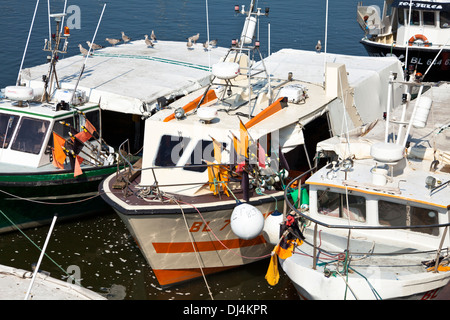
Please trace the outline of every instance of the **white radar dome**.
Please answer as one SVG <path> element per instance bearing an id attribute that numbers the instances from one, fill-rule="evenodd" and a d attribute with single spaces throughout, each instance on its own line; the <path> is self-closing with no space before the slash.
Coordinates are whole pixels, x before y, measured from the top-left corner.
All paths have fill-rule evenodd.
<path id="1" fill-rule="evenodd" d="M 33 99 L 34 98 L 34 94 L 33 89 L 29 87 L 19 86 L 9 86 L 5 88 L 5 96 L 9 99 L 17 101 L 28 101 Z"/>
<path id="2" fill-rule="evenodd" d="M 239 74 L 240 70 L 239 64 L 238 63 L 230 62 L 221 62 L 214 64 L 212 67 L 212 71 L 213 75 L 220 79 L 232 79 L 236 78 Z"/>
<path id="3" fill-rule="evenodd" d="M 230 225 L 233 233 L 241 239 L 248 240 L 252 239 L 256 237 L 262 232 L 264 225 L 264 217 L 260 211 L 255 207 L 251 205 L 243 203 L 235 207 L 232 213 Z"/>

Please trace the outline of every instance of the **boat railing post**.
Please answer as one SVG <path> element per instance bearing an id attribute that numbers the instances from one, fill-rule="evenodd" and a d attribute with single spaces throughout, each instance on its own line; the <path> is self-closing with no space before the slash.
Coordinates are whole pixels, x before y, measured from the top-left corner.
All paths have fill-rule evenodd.
<path id="1" fill-rule="evenodd" d="M 316 270 L 317 258 L 317 225 L 318 227 L 317 223 L 315 223 L 314 230 L 314 235 L 313 242 L 314 246 L 313 253 L 313 270 Z"/>
<path id="2" fill-rule="evenodd" d="M 34 271 L 28 290 L 24 299 L 24 300 L 28 300 L 28 298 L 32 288 L 41 263 L 47 246 L 55 224 L 57 217 L 57 215 L 55 214 L 52 221 L 48 234 L 43 247 L 37 264 Z"/>
<path id="3" fill-rule="evenodd" d="M 444 230 L 440 243 L 439 247 L 436 254 L 435 264 L 434 273 L 436 273 L 438 272 L 439 260 L 440 254 L 444 241 L 445 238 L 448 231 L 448 225 L 447 225 Z"/>

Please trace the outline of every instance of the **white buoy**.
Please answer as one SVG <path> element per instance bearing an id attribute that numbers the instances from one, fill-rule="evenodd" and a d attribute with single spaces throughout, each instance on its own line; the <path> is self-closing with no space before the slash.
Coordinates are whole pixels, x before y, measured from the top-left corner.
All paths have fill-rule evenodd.
<path id="1" fill-rule="evenodd" d="M 232 213 L 230 225 L 233 233 L 241 239 L 248 240 L 252 239 L 256 237 L 262 232 L 264 225 L 264 217 L 260 211 L 255 207 L 251 205 L 243 203 L 235 207 Z"/>
<path id="2" fill-rule="evenodd" d="M 431 98 L 423 96 L 421 96 L 419 101 L 413 122 L 413 126 L 417 128 L 424 128 L 426 125 L 427 120 L 432 103 L 432 102 Z"/>
<path id="3" fill-rule="evenodd" d="M 265 219 L 264 225 L 262 233 L 265 240 L 269 243 L 274 246 L 278 244 L 280 236 L 280 228 L 281 224 L 283 221 L 283 214 L 277 211 L 276 211 L 271 214 Z"/>

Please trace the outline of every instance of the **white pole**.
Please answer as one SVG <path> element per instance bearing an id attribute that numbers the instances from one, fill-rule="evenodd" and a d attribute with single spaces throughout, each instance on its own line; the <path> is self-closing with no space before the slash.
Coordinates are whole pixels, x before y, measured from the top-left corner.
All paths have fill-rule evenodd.
<path id="1" fill-rule="evenodd" d="M 20 74 L 22 69 L 28 46 L 32 30 L 34 23 L 37 10 L 39 2 L 39 0 L 37 0 L 33 16 L 31 25 L 30 27 L 28 36 L 22 59 L 21 64 L 19 70 L 18 76 L 16 81 L 16 85 L 19 85 Z"/>
<path id="2" fill-rule="evenodd" d="M 92 39 L 91 44 L 94 43 L 99 26 L 101 22 L 102 18 L 106 5 L 106 3 L 105 3 L 102 10 L 101 15 L 98 22 L 95 32 Z M 93 46 L 89 46 L 89 50 L 87 55 L 86 56 L 85 60 L 85 64 L 90 54 L 92 47 Z"/>
<path id="3" fill-rule="evenodd" d="M 270 69 L 270 62 L 269 60 L 267 66 L 268 80 L 269 98 L 269 102 L 271 105 L 272 101 L 272 90 L 271 86 Z M 271 49 L 271 37 L 270 39 L 271 34 L 270 23 L 268 23 L 268 59 L 270 59 L 271 52 L 270 47 Z"/>
<path id="4" fill-rule="evenodd" d="M 50 0 L 47 0 L 48 8 L 48 20 L 49 36 L 49 42 L 51 39 L 51 22 L 50 13 L 51 15 L 50 8 Z"/>
<path id="5" fill-rule="evenodd" d="M 323 72 L 324 80 L 323 82 L 325 86 L 326 67 L 327 48 L 327 39 L 328 21 L 328 0 L 326 0 L 326 13 L 325 30 L 325 35 L 324 52 L 324 70 Z"/>
<path id="6" fill-rule="evenodd" d="M 411 21 L 412 5 L 412 0 L 410 0 L 409 8 L 409 12 L 407 24 L 407 38 L 409 35 L 410 25 Z M 404 72 L 406 72 L 408 67 L 408 55 L 409 43 L 409 39 L 408 42 L 406 44 L 405 61 Z"/>
<path id="7" fill-rule="evenodd" d="M 210 72 L 211 70 L 211 65 L 210 48 L 209 49 L 210 42 L 209 25 L 208 5 L 208 0 L 206 0 L 206 10 L 207 34 L 207 47 L 208 53 L 209 67 Z"/>
<path id="8" fill-rule="evenodd" d="M 425 76 L 433 65 L 438 57 L 441 53 L 442 51 L 447 45 L 450 40 L 450 38 L 448 38 L 448 39 L 444 46 L 442 46 L 442 47 L 435 57 L 433 61 L 432 61 L 430 65 L 427 69 L 425 73 L 423 74 L 423 78 L 425 78 Z"/>
<path id="9" fill-rule="evenodd" d="M 38 262 L 34 271 L 32 279 L 29 287 L 24 300 L 28 300 L 28 298 L 35 280 L 36 276 L 37 273 L 40 267 L 43 257 L 45 253 L 46 248 L 50 239 L 51 234 L 55 224 L 57 217 L 57 215 L 56 214 L 53 218 L 49 231 L 40 255 Z"/>
<path id="10" fill-rule="evenodd" d="M 64 24 L 65 16 L 63 16 L 62 19 L 62 21 L 60 29 L 60 33 L 62 33 Z M 65 0 L 64 8 L 63 10 L 63 14 L 67 13 L 66 12 L 67 0 Z"/>

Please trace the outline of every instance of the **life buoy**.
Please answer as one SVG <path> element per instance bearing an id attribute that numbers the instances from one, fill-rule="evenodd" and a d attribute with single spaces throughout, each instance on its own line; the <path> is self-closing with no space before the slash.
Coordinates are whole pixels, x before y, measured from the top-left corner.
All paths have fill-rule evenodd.
<path id="1" fill-rule="evenodd" d="M 412 46 L 415 41 L 420 40 L 422 41 L 425 47 L 427 47 L 431 46 L 431 44 L 425 36 L 421 34 L 417 34 L 413 36 L 409 39 L 409 46 Z"/>

